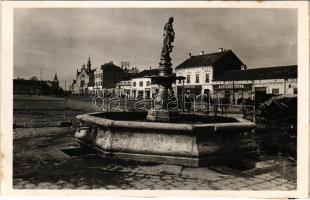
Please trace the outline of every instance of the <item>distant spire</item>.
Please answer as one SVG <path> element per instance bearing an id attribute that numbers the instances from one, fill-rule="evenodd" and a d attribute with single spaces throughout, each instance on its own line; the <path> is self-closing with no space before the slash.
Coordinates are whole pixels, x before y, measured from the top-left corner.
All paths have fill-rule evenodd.
<path id="1" fill-rule="evenodd" d="M 58 82 L 58 80 L 57 73 L 55 71 L 55 75 L 53 80 L 54 82 Z"/>
<path id="2" fill-rule="evenodd" d="M 90 70 L 91 68 L 91 66 L 90 55 L 87 63 L 87 69 Z"/>

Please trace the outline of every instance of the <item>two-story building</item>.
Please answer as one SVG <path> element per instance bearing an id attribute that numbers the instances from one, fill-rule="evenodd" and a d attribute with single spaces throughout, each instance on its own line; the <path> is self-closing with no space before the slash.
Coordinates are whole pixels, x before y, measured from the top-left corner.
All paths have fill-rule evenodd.
<path id="1" fill-rule="evenodd" d="M 220 75 L 229 70 L 239 70 L 247 68 L 240 59 L 230 50 L 225 50 L 221 47 L 218 52 L 206 54 L 202 51 L 201 51 L 200 55 L 194 55 L 189 54 L 189 58 L 184 61 L 175 68 L 176 76 L 182 76 L 186 78 L 184 81 L 182 80 L 177 81 L 176 85 L 177 91 L 177 95 L 182 95 L 183 84 L 186 93 L 197 95 L 201 94 L 212 95 L 213 91 L 212 81 L 215 77 Z"/>
<path id="2" fill-rule="evenodd" d="M 132 77 L 131 82 L 131 97 L 135 98 L 139 97 L 148 98 L 154 97 L 153 96 L 156 92 L 157 94 L 158 86 L 154 84 L 151 84 L 151 78 L 148 77 L 151 76 L 158 75 L 158 69 L 150 69 L 148 70 L 144 70 L 141 72 Z"/>

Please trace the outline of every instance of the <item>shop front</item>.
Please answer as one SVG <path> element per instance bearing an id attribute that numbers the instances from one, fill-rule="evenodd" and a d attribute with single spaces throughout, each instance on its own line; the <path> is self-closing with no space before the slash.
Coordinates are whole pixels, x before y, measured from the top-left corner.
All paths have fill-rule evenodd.
<path id="1" fill-rule="evenodd" d="M 232 103 L 237 104 L 241 104 L 243 99 L 253 98 L 252 97 L 252 84 L 215 84 L 217 85 L 213 85 L 214 94 L 219 98 L 225 99 L 229 99 L 229 102 Z"/>
<path id="2" fill-rule="evenodd" d="M 185 85 L 184 88 L 184 94 L 199 95 L 203 94 L 202 93 L 202 86 L 200 85 Z M 177 93 L 178 95 L 182 95 L 183 93 L 183 86 L 177 86 Z"/>

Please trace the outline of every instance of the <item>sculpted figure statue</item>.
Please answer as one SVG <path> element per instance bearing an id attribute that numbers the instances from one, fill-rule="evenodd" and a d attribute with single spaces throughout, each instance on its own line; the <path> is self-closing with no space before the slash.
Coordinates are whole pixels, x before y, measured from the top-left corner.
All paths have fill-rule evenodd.
<path id="1" fill-rule="evenodd" d="M 170 17 L 167 23 L 165 24 L 164 29 L 164 35 L 163 33 L 164 39 L 162 51 L 162 57 L 170 59 L 170 52 L 172 52 L 172 47 L 173 49 L 172 42 L 174 42 L 175 32 L 174 34 L 173 26 L 172 24 L 174 20 L 173 17 Z"/>

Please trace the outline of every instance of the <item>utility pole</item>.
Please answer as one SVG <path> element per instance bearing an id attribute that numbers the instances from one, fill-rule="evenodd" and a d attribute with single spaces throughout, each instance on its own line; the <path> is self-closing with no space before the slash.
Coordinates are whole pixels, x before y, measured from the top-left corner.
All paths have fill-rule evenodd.
<path id="1" fill-rule="evenodd" d="M 185 97 L 184 94 L 185 96 L 185 92 L 184 89 L 185 91 L 184 85 L 185 79 L 183 79 L 182 82 L 182 109 L 183 113 L 185 110 L 184 105 L 185 107 Z"/>
<path id="2" fill-rule="evenodd" d="M 284 94 L 286 94 L 286 78 L 284 78 Z"/>
<path id="3" fill-rule="evenodd" d="M 41 91 L 42 86 L 42 82 L 41 71 L 42 71 L 40 67 L 40 83 L 39 94 Z"/>
<path id="4" fill-rule="evenodd" d="M 232 88 L 233 96 L 233 104 L 235 104 L 235 92 L 234 88 L 235 90 L 234 77 L 234 71 L 232 71 L 233 75 L 232 73 L 233 77 L 233 90 Z"/>
<path id="5" fill-rule="evenodd" d="M 40 81 L 42 81 L 41 72 L 42 74 L 42 69 L 40 67 Z"/>

